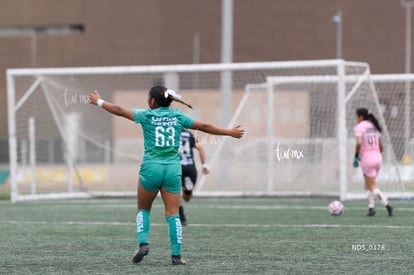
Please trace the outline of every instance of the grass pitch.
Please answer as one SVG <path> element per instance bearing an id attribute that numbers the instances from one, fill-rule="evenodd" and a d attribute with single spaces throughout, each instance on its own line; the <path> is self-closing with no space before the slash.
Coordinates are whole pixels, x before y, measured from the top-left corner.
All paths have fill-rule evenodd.
<path id="1" fill-rule="evenodd" d="M 132 264 L 132 257 L 137 246 L 135 232 L 135 200 L 130 199 L 112 200 L 74 200 L 27 202 L 12 204 L 7 201 L 0 201 L 0 274 L 408 274 L 414 272 L 412 261 L 414 246 L 414 201 L 390 201 L 395 207 L 395 217 L 387 217 L 385 209 L 377 202 L 377 215 L 371 219 L 366 217 L 366 201 L 355 201 L 345 202 L 345 213 L 339 217 L 329 216 L 327 209 L 330 199 L 265 198 L 211 199 L 194 198 L 190 203 L 184 203 L 189 225 L 183 228 L 184 235 L 182 257 L 188 262 L 186 266 L 171 266 L 168 231 L 160 198 L 156 200 L 151 215 L 150 252 L 139 265 Z"/>

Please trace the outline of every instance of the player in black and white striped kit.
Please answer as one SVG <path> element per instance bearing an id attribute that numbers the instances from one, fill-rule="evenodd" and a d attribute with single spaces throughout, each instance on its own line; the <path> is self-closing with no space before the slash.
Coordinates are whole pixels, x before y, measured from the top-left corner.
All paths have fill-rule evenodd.
<path id="1" fill-rule="evenodd" d="M 193 189 L 196 183 L 197 177 L 197 171 L 194 159 L 193 148 L 197 149 L 199 153 L 202 166 L 202 173 L 208 175 L 209 171 L 205 163 L 205 155 L 204 150 L 201 144 L 197 142 L 194 136 L 190 131 L 183 129 L 181 133 L 180 140 L 180 145 L 179 150 L 181 159 L 182 173 L 182 188 L 183 186 L 182 196 L 183 200 L 187 202 L 191 200 Z M 179 213 L 182 226 L 183 225 L 187 225 L 186 217 L 184 213 L 184 209 L 182 205 L 179 208 Z"/>

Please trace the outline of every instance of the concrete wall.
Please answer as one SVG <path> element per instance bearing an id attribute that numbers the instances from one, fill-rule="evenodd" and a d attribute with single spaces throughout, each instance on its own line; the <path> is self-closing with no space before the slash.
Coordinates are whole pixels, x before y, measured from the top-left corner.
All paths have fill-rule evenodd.
<path id="1" fill-rule="evenodd" d="M 7 158 L 7 124 L 5 70 L 9 68 L 32 67 L 53 67 L 86 66 L 174 64 L 193 63 L 193 41 L 195 33 L 200 36 L 200 50 L 199 59 L 201 63 L 220 63 L 221 13 L 221 0 L 181 0 L 168 1 L 156 0 L 18 0 L 2 0 L 0 4 L 0 27 L 52 25 L 79 23 L 84 25 L 86 31 L 80 35 L 55 36 L 40 34 L 36 40 L 37 50 L 35 55 L 31 54 L 31 37 L 0 37 L 0 71 L 3 75 L 0 79 L 0 162 Z M 405 10 L 400 6 L 400 1 L 376 0 L 237 0 L 234 4 L 234 62 L 274 61 L 287 60 L 331 59 L 336 57 L 336 27 L 330 20 L 340 7 L 343 12 L 343 59 L 369 62 L 372 73 L 400 73 L 404 71 L 404 46 Z"/>

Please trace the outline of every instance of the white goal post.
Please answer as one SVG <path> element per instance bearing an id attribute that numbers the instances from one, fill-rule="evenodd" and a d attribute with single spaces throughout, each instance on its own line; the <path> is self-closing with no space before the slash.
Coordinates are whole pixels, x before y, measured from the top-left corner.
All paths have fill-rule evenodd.
<path id="1" fill-rule="evenodd" d="M 183 109 L 197 120 L 220 124 L 225 111 L 221 105 L 223 87 L 231 87 L 232 103 L 231 118 L 228 126 L 240 124 L 246 129 L 246 136 L 240 140 L 211 136 L 194 130 L 197 140 L 205 149 L 211 172 L 206 176 L 200 173 L 194 196 L 335 196 L 347 199 L 363 196 L 362 173 L 350 167 L 353 142 L 352 136 L 355 108 L 362 103 L 376 114 L 385 128 L 384 137 L 391 142 L 385 155 L 384 176 L 385 191 L 399 196 L 410 191 L 407 184 L 413 178 L 400 176 L 401 164 L 394 150 L 400 134 L 393 129 L 382 115 L 383 103 L 366 63 L 337 60 L 301 61 L 216 64 L 110 67 L 7 69 L 8 115 L 11 194 L 12 202 L 35 199 L 86 198 L 105 196 L 135 196 L 138 169 L 143 151 L 143 137 L 139 126 L 120 118 L 111 115 L 87 102 L 87 95 L 95 89 L 99 90 L 103 98 L 127 108 L 146 108 L 149 87 L 161 83 L 178 91 L 186 100 L 194 105 L 194 111 L 175 104 L 171 107 Z M 231 73 L 230 83 L 223 83 L 223 74 Z M 410 158 L 408 150 L 403 157 Z"/>

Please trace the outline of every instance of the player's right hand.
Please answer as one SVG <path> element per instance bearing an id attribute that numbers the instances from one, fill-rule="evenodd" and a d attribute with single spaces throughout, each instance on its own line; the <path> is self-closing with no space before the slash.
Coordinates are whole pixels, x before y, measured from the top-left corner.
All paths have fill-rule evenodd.
<path id="1" fill-rule="evenodd" d="M 98 104 L 97 103 L 97 100 L 101 98 L 101 97 L 98 91 L 96 90 L 92 92 L 88 97 L 90 103 L 94 105 Z"/>

